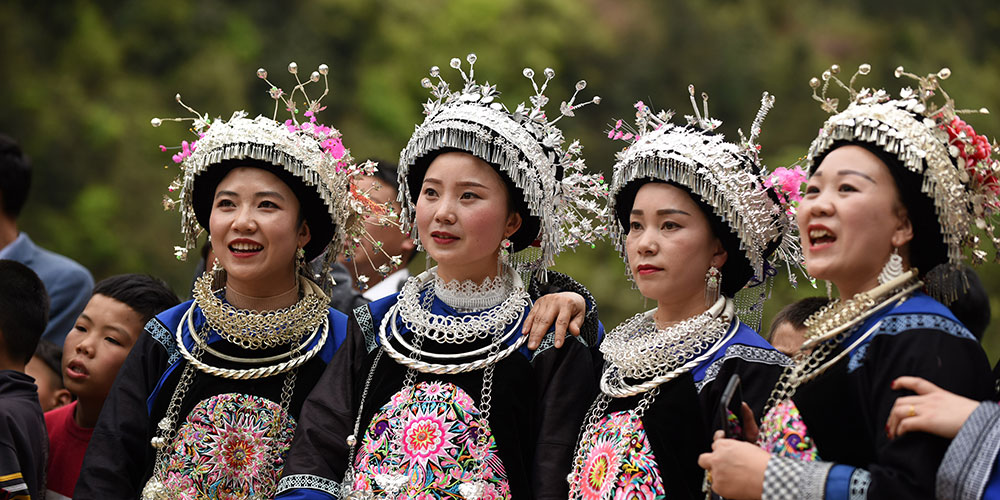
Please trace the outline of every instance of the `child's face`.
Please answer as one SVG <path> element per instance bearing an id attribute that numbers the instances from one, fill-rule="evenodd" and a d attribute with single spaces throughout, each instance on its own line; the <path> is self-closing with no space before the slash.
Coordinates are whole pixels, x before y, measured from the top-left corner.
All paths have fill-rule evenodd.
<path id="1" fill-rule="evenodd" d="M 785 321 L 778 325 L 774 330 L 771 340 L 771 344 L 779 351 L 789 356 L 793 356 L 799 349 L 805 340 L 805 329 L 796 329 L 791 322 Z"/>
<path id="2" fill-rule="evenodd" d="M 94 294 L 74 326 L 65 339 L 62 362 L 63 376 L 65 387 L 81 398 L 104 399 L 109 391 L 118 371 L 144 327 L 142 316 L 123 303 L 104 295 Z"/>

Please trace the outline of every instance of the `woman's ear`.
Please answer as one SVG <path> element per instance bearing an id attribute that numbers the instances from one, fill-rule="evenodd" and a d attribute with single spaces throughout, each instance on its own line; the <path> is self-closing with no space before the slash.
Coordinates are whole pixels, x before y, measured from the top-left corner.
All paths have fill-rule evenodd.
<path id="1" fill-rule="evenodd" d="M 303 221 L 299 229 L 297 237 L 298 245 L 299 248 L 303 248 L 311 239 L 311 235 L 307 221 Z"/>
<path id="2" fill-rule="evenodd" d="M 505 238 L 508 238 L 517 232 L 520 228 L 522 224 L 522 218 L 520 214 L 515 211 L 508 216 L 507 223 L 505 227 L 504 234 Z"/>
<path id="3" fill-rule="evenodd" d="M 726 262 L 728 257 L 728 253 L 725 249 L 721 242 L 722 241 L 715 237 L 714 244 L 714 249 L 711 261 L 712 266 L 717 268 L 721 268 Z"/>
<path id="4" fill-rule="evenodd" d="M 911 241 L 914 236 L 912 223 L 905 208 L 901 207 L 897 209 L 896 218 L 897 216 L 898 221 L 891 238 L 891 242 L 894 248 L 898 248 L 902 247 Z"/>

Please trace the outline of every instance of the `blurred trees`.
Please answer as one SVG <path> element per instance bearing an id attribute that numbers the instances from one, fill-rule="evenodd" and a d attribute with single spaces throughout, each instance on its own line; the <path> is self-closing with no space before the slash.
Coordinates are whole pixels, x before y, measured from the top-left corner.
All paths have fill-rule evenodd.
<path id="1" fill-rule="evenodd" d="M 908 0 L 820 2 L 781 0 L 420 0 L 324 0 L 289 2 L 241 2 L 174 0 L 124 2 L 73 0 L 57 4 L 16 0 L 0 4 L 0 96 L 0 130 L 18 138 L 34 160 L 36 176 L 21 225 L 39 243 L 81 261 L 99 278 L 119 272 L 148 272 L 166 278 L 182 295 L 189 285 L 194 263 L 177 263 L 171 247 L 180 242 L 177 214 L 163 212 L 159 200 L 178 170 L 157 145 L 175 145 L 189 136 L 183 125 L 148 126 L 151 116 L 184 116 L 172 97 L 178 92 L 197 110 L 226 118 L 236 108 L 268 115 L 274 110 L 263 83 L 253 75 L 258 66 L 268 68 L 275 83 L 287 86 L 286 64 L 293 60 L 308 71 L 322 62 L 331 65 L 331 94 L 321 120 L 340 129 L 357 158 L 395 158 L 421 116 L 427 94 L 418 82 L 433 64 L 446 68 L 449 58 L 477 52 L 477 77 L 498 83 L 506 104 L 515 105 L 529 95 L 530 83 L 519 75 L 523 66 L 555 68 L 557 76 L 548 93 L 555 103 L 569 96 L 576 79 L 588 79 L 584 97 L 599 93 L 604 101 L 565 122 L 568 137 L 581 138 L 591 167 L 610 173 L 614 152 L 622 145 L 606 140 L 607 125 L 618 118 L 631 119 L 634 100 L 687 112 L 687 84 L 709 93 L 712 114 L 723 120 L 727 135 L 749 126 L 765 89 L 778 97 L 760 140 L 770 167 L 792 164 L 803 154 L 825 116 L 810 96 L 807 80 L 837 62 L 849 73 L 860 63 L 871 62 L 874 71 L 860 85 L 896 91 L 906 83 L 893 80 L 892 71 L 898 64 L 920 74 L 949 66 L 955 75 L 946 86 L 962 107 L 1000 109 L 1000 6 L 994 1 L 940 2 Z M 623 264 L 609 244 L 561 256 L 557 266 L 591 287 L 609 328 L 644 306 L 623 277 Z M 793 298 L 825 292 L 804 285 L 795 290 L 779 283 L 766 310 L 768 316 Z M 1000 136 L 1000 117 L 992 115 L 967 118 L 982 133 Z M 1000 288 L 1000 269 L 981 269 L 986 288 L 995 295 Z M 987 345 L 993 359 L 1000 355 L 1000 333 L 995 325 L 988 333 Z M 994 297 L 993 310 L 1000 312 L 1000 296 Z"/>

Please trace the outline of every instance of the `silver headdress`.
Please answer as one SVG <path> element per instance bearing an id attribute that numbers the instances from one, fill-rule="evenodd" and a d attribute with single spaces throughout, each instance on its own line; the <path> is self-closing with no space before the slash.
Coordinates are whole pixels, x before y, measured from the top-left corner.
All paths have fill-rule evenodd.
<path id="1" fill-rule="evenodd" d="M 756 143 L 764 117 L 773 105 L 774 98 L 765 91 L 748 139 L 740 130 L 741 144 L 726 142 L 724 136 L 715 132 L 722 122 L 709 116 L 707 94 L 702 93 L 703 109 L 699 111 L 695 98 L 694 85 L 688 89 L 695 114 L 686 116 L 687 126 L 669 123 L 674 113 L 669 111 L 654 112 L 641 101 L 636 103 L 636 127 L 633 131 L 619 119 L 608 138 L 626 140 L 630 145 L 617 154 L 611 188 L 611 205 L 616 211 L 624 189 L 634 181 L 645 179 L 668 181 L 684 186 L 711 208 L 737 238 L 750 270 L 748 278 L 753 282 L 763 282 L 769 274 L 766 261 L 773 252 L 789 265 L 801 264 L 801 250 L 797 239 L 791 232 L 794 226 L 786 206 L 766 187 L 768 176 L 759 159 L 759 147 Z M 621 255 L 627 261 L 625 242 L 627 230 L 618 216 L 612 228 L 612 236 Z M 789 278 L 794 284 L 795 277 L 789 268 Z M 745 283 L 730 283 L 741 288 Z"/>
<path id="2" fill-rule="evenodd" d="M 980 247 L 980 238 L 970 232 L 973 225 L 986 232 L 996 249 L 1000 247 L 993 220 L 1000 205 L 1000 163 L 997 159 L 997 144 L 977 133 L 957 115 L 964 113 L 988 113 L 988 109 L 970 110 L 957 109 L 953 100 L 941 86 L 941 81 L 950 77 L 951 71 L 946 68 L 924 77 L 906 72 L 901 66 L 895 69 L 895 77 L 905 76 L 917 81 L 917 88 L 904 88 L 897 99 L 892 99 L 885 90 L 853 89 L 856 77 L 870 73 L 871 66 L 863 63 L 847 84 L 838 78 L 839 66 L 834 65 L 809 82 L 815 98 L 824 110 L 834 115 L 826 121 L 810 148 L 807 166 L 811 172 L 816 166 L 816 160 L 824 156 L 838 140 L 869 143 L 894 157 L 909 171 L 922 176 L 921 191 L 933 201 L 947 255 L 946 265 L 930 271 L 928 289 L 937 298 L 949 303 L 964 285 L 954 279 L 965 273 L 957 272 L 963 257 L 963 249 L 968 246 L 975 264 L 986 261 L 987 252 Z M 826 96 L 831 81 L 849 92 L 850 102 L 844 111 L 838 112 L 838 99 Z"/>
<path id="3" fill-rule="evenodd" d="M 531 81 L 535 91 L 528 104 L 521 102 L 513 112 L 496 100 L 499 95 L 495 85 L 477 83 L 474 79 L 475 54 L 468 54 L 469 71 L 465 73 L 460 58 L 453 58 L 449 65 L 463 75 L 464 85 L 460 90 L 452 91 L 436 65 L 430 69 L 430 76 L 437 79 L 424 78 L 421 83 L 433 96 L 424 105 L 425 120 L 416 129 L 401 154 L 399 166 L 401 221 L 417 237 L 414 216 L 415 199 L 411 190 L 409 175 L 421 158 L 443 148 L 452 148 L 465 151 L 494 165 L 522 191 L 529 215 L 540 220 L 539 235 L 529 235 L 528 243 L 539 238 L 540 251 L 530 247 L 515 259 L 527 263 L 523 271 L 539 272 L 554 263 L 554 256 L 566 248 L 574 248 L 581 242 L 590 244 L 607 233 L 605 221 L 607 189 L 602 175 L 585 174 L 580 141 L 574 141 L 565 147 L 563 133 L 555 124 L 563 117 L 572 117 L 580 107 L 601 102 L 599 96 L 577 104 L 575 100 L 579 92 L 586 88 L 586 80 L 577 81 L 572 99 L 560 103 L 560 116 L 549 121 L 543 108 L 550 99 L 543 94 L 555 73 L 550 67 L 544 70 L 545 79 L 539 87 L 533 69 L 525 68 L 522 74 Z"/>
<path id="4" fill-rule="evenodd" d="M 374 163 L 355 164 L 349 150 L 344 147 L 339 130 L 317 123 L 316 114 L 324 109 L 320 102 L 329 92 L 327 77 L 330 69 L 324 63 L 305 81 L 299 80 L 297 64 L 293 62 L 287 67 L 298 83 L 287 96 L 282 89 L 272 85 L 268 92 L 275 101 L 275 109 L 273 118 L 259 116 L 251 119 L 245 111 L 237 111 L 227 120 L 199 113 L 182 102 L 179 93 L 175 98 L 178 103 L 193 114 L 193 118 L 152 118 L 151 125 L 158 128 L 164 121 L 192 121 L 191 131 L 199 137 L 195 141 L 182 143 L 180 152 L 172 156 L 182 172 L 170 185 L 163 201 L 166 210 L 178 208 L 181 213 L 181 229 L 185 245 L 174 247 L 177 259 L 184 260 L 207 225 L 208 216 L 195 200 L 196 178 L 225 160 L 256 160 L 282 169 L 301 182 L 318 197 L 325 209 L 322 213 L 304 213 L 314 238 L 305 248 L 306 258 L 311 260 L 325 252 L 324 276 L 330 264 L 342 251 L 350 255 L 360 238 L 369 238 L 364 223 L 366 217 L 373 217 L 385 224 L 394 224 L 391 206 L 374 203 L 367 193 L 355 189 L 354 180 L 360 176 L 374 174 Z M 305 88 L 308 84 L 319 82 L 322 77 L 326 87 L 318 99 L 310 100 Z M 280 102 L 291 115 L 284 123 L 276 121 Z M 306 108 L 301 122 L 295 98 L 300 93 Z M 257 69 L 257 76 L 268 83 L 266 69 Z M 318 234 L 320 226 L 327 228 L 329 234 Z M 387 274 L 392 270 L 387 268 L 378 270 Z M 391 258 L 398 266 L 399 256 Z M 170 148 L 159 146 L 164 152 Z"/>

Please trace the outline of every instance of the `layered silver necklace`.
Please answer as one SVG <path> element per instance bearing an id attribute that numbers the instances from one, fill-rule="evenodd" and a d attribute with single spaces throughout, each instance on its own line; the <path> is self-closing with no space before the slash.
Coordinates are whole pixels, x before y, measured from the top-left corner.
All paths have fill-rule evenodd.
<path id="1" fill-rule="evenodd" d="M 372 492 L 354 490 L 354 458 L 361 417 L 373 375 L 383 352 L 407 369 L 402 390 L 409 397 L 396 408 L 388 432 L 392 432 L 392 450 L 385 459 L 386 463 L 402 464 L 402 416 L 414 402 L 417 373 L 452 374 L 484 369 L 479 409 L 478 424 L 481 429 L 489 429 L 493 374 L 495 365 L 522 346 L 528 336 L 521 336 L 509 346 L 503 348 L 505 341 L 522 322 L 530 297 L 517 273 L 508 267 L 503 274 L 479 284 L 470 281 L 445 283 L 437 275 L 435 267 L 418 276 L 409 278 L 400 293 L 397 302 L 383 318 L 379 330 L 382 350 L 378 353 L 366 379 L 353 432 L 346 440 L 350 448 L 347 472 L 341 487 L 343 497 L 353 499 L 374 499 Z M 485 493 L 484 462 L 491 432 L 479 432 L 476 443 L 481 452 L 470 480 L 459 485 L 460 494 L 467 500 L 477 500 Z M 395 498 L 410 478 L 398 465 L 392 470 L 374 475 L 373 480 L 384 492 L 383 498 Z M 460 353 L 436 353 L 422 349 L 423 342 L 428 339 L 441 343 L 462 344 L 491 337 L 491 342 L 483 347 Z M 482 311 L 475 315 L 450 316 L 433 313 L 431 308 L 435 296 L 460 312 Z M 406 341 L 397 327 L 402 322 L 412 334 L 412 344 Z M 458 363 L 448 363 L 449 359 L 476 357 L 487 354 L 479 359 Z M 410 354 L 403 354 L 392 344 L 398 341 Z M 446 360 L 442 364 L 423 361 L 424 357 Z"/>
<path id="2" fill-rule="evenodd" d="M 580 498 L 585 461 L 584 444 L 593 443 L 612 398 L 621 398 L 644 394 L 636 407 L 628 411 L 628 429 L 621 429 L 622 435 L 633 433 L 644 413 L 653 404 L 661 385 L 693 369 L 710 358 L 735 335 L 739 325 L 735 320 L 733 300 L 721 297 L 707 311 L 664 328 L 657 327 L 653 319 L 656 309 L 636 315 L 618 326 L 609 333 L 600 348 L 605 357 L 607 364 L 601 378 L 601 394 L 596 398 L 580 431 L 573 463 L 573 469 L 567 477 L 570 487 L 570 498 Z M 602 499 L 611 499 L 620 473 L 615 466 L 604 475 L 604 480 L 613 482 L 603 491 Z M 612 463 L 622 464 L 629 439 L 619 439 L 614 448 L 618 459 Z M 627 383 L 626 379 L 642 381 L 636 384 Z"/>

